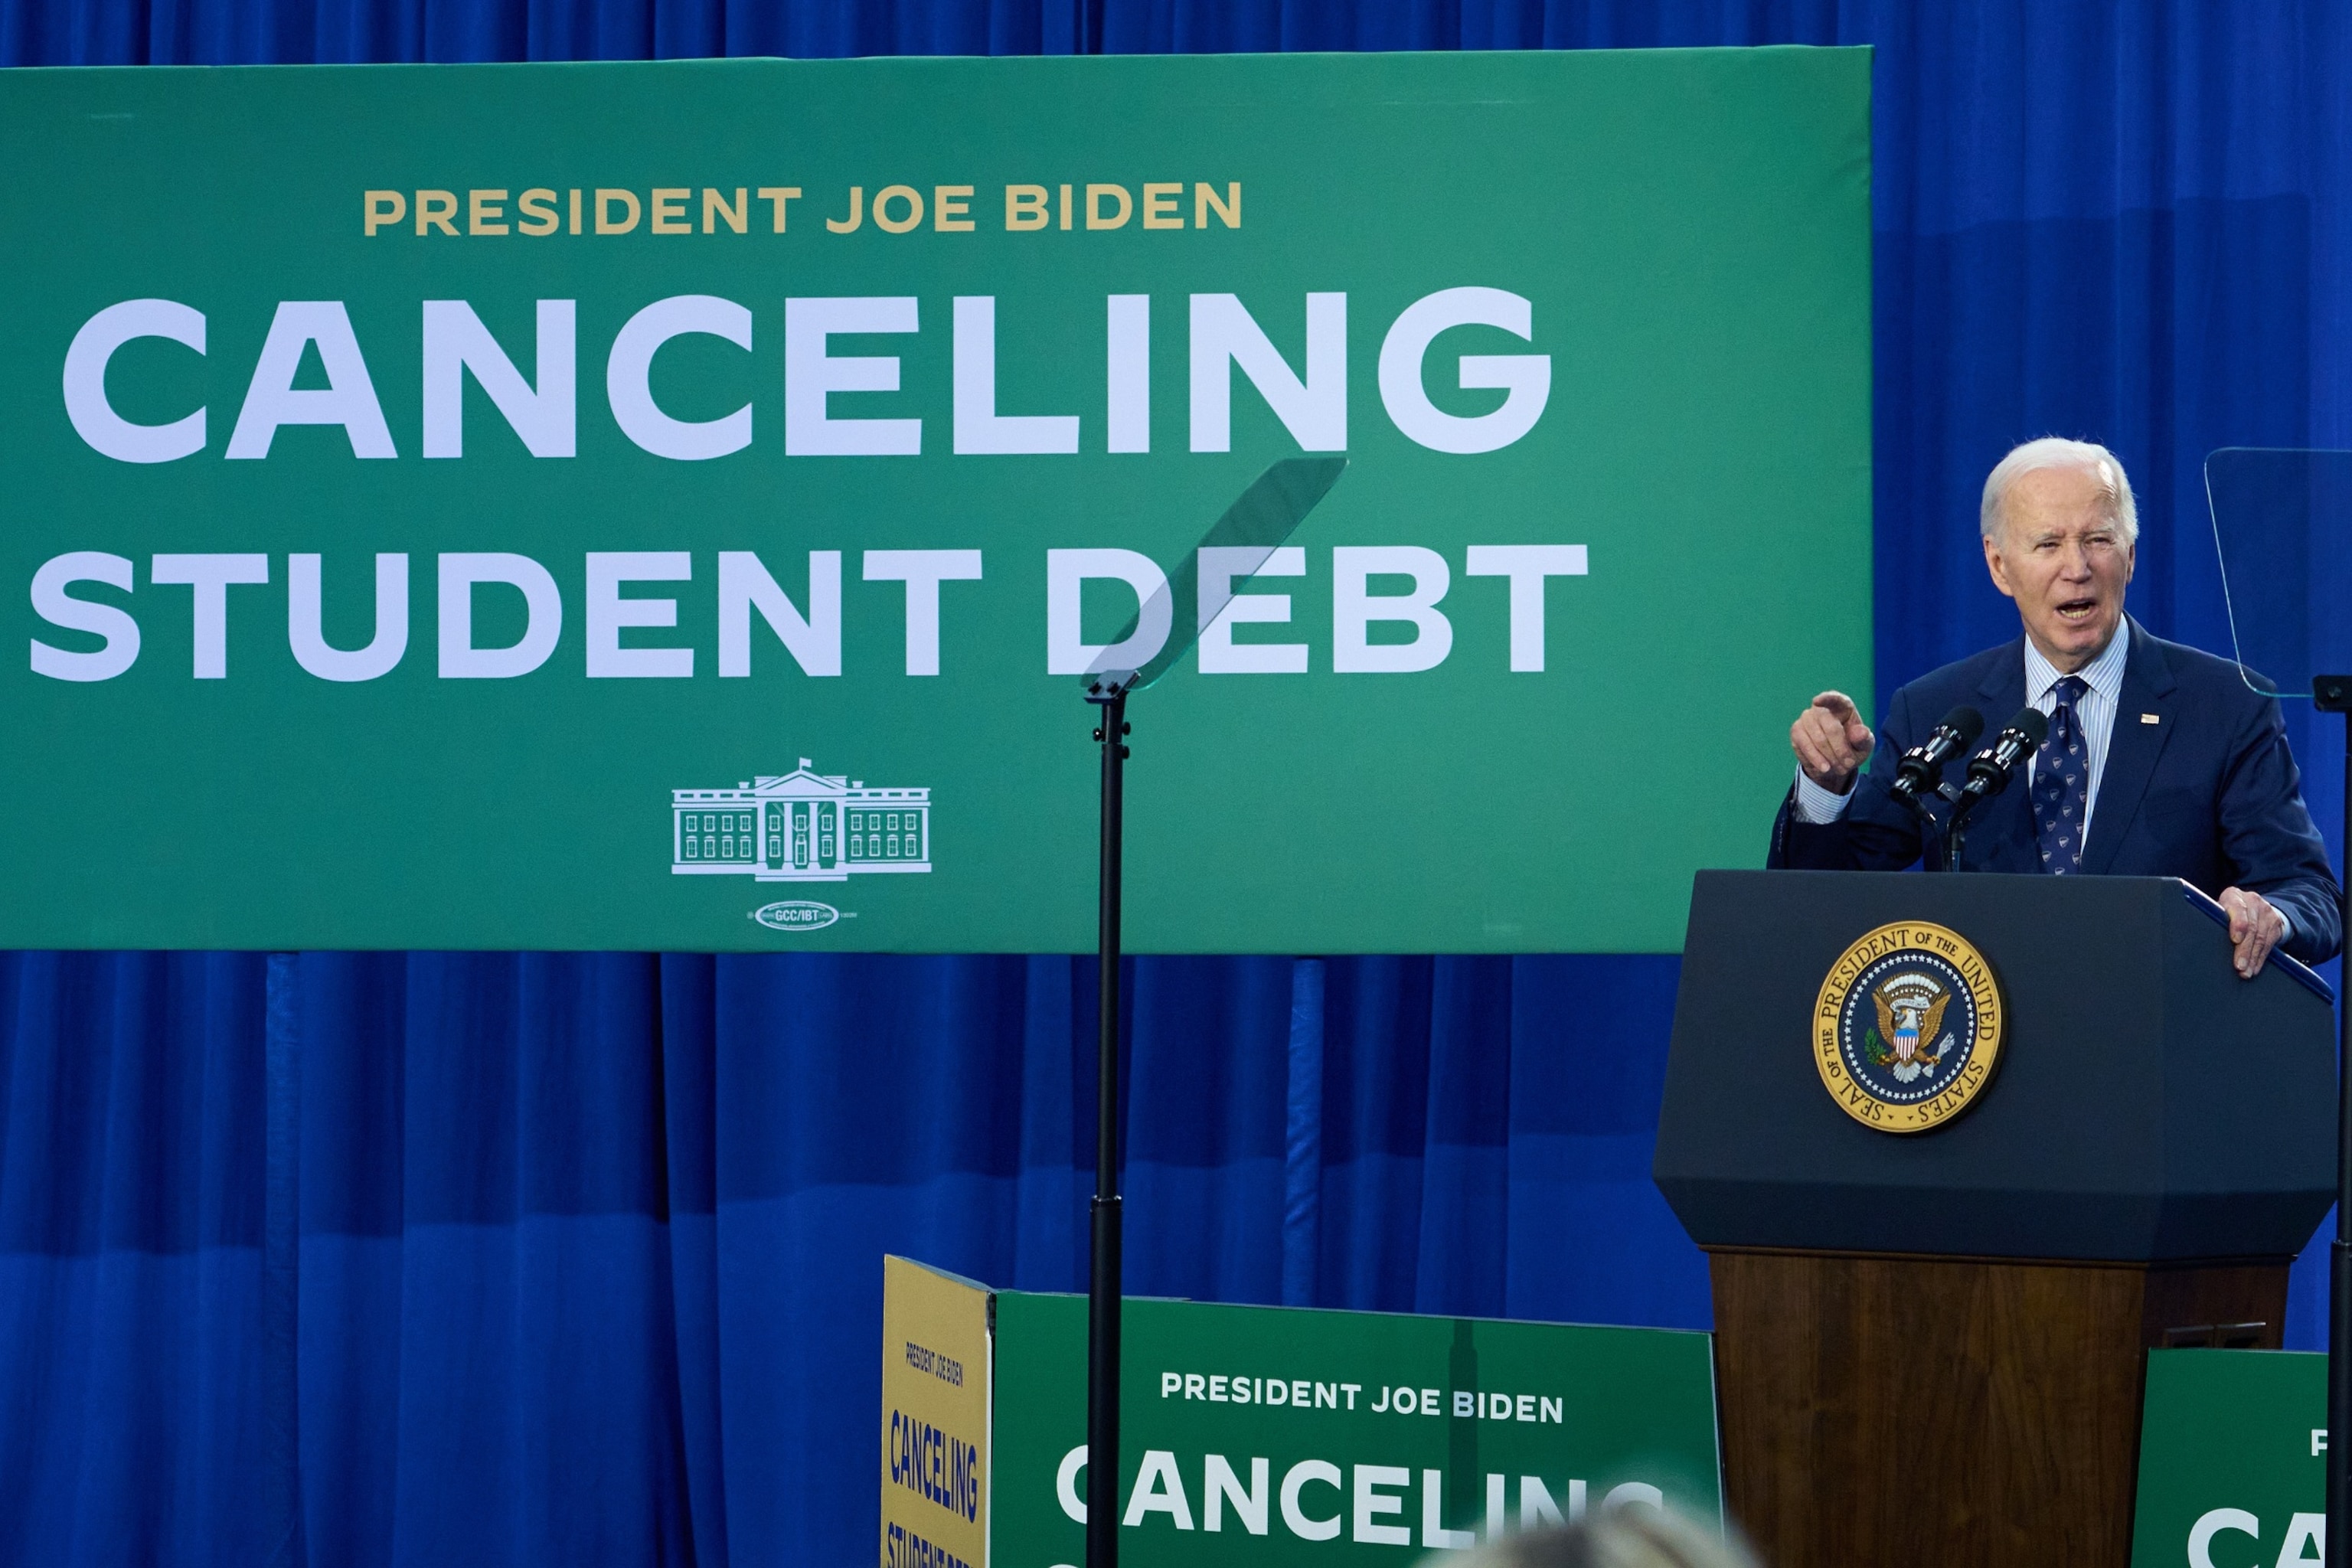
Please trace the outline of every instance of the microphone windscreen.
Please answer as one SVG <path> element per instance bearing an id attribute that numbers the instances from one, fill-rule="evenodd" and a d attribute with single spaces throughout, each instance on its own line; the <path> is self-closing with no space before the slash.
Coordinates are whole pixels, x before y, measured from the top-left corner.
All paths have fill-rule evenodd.
<path id="1" fill-rule="evenodd" d="M 2010 722 L 2009 727 L 2025 735 L 2037 749 L 2047 742 L 2049 724 L 2048 717 L 2039 710 L 2029 705 L 2019 711 Z"/>
<path id="2" fill-rule="evenodd" d="M 1963 705 L 1955 707 L 1944 718 L 1942 724 L 1955 734 L 1958 750 L 1965 750 L 1975 743 L 1981 735 L 1985 721 L 1980 712 L 1972 707 Z"/>

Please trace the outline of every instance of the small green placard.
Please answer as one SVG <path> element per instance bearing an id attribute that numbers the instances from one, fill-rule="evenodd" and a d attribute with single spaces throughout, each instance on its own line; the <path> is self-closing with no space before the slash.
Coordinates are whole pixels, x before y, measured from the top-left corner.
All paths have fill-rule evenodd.
<path id="1" fill-rule="evenodd" d="M 1721 1509 L 1710 1340 L 1705 1333 L 1142 1300 L 1125 1304 L 1121 1443 L 1122 1562 L 1142 1568 L 1185 1563 L 1410 1563 L 1433 1549 L 1468 1547 L 1496 1532 L 1616 1504 L 1663 1502 L 1689 1516 L 1715 1521 Z M 1086 1302 L 1083 1297 L 1003 1292 L 996 1297 L 991 1563 L 1004 1568 L 1048 1568 L 1084 1562 Z"/>
<path id="2" fill-rule="evenodd" d="M 2132 1563 L 2137 1568 L 2284 1568 L 2324 1562 L 2326 1356 L 2318 1353 L 2198 1350 L 2149 1352 Z"/>

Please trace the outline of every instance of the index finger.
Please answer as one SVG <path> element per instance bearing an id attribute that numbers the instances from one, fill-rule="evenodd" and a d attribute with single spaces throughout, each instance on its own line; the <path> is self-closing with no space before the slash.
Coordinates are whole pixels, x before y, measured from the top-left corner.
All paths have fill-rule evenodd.
<path id="1" fill-rule="evenodd" d="M 1816 695 L 1812 701 L 1812 707 L 1823 709 L 1842 723 L 1860 719 L 1858 710 L 1851 699 L 1842 692 L 1829 689 Z"/>

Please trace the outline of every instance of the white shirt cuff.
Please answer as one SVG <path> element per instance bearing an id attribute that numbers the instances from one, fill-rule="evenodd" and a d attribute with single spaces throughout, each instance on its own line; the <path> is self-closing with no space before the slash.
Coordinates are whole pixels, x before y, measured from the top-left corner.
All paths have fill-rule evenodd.
<path id="1" fill-rule="evenodd" d="M 1841 820 L 1853 800 L 1853 791 L 1842 795 L 1833 793 L 1816 784 L 1799 768 L 1795 783 L 1796 814 L 1800 819 L 1809 824 L 1824 825 Z"/>

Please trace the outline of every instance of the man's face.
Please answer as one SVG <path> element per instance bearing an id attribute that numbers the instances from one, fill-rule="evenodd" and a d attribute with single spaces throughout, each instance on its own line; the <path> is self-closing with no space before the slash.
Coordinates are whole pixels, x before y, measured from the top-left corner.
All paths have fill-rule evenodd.
<path id="1" fill-rule="evenodd" d="M 2105 486 L 2095 473 L 2074 468 L 2031 470 L 2011 484 L 2004 499 L 2001 525 L 1984 544 L 1987 563 L 1998 589 L 2016 601 L 2026 633 L 2055 668 L 2069 673 L 2082 669 L 2109 646 L 2122 617 L 2126 588 L 2134 572 L 2135 552 L 2111 514 L 2111 500 Z"/>

